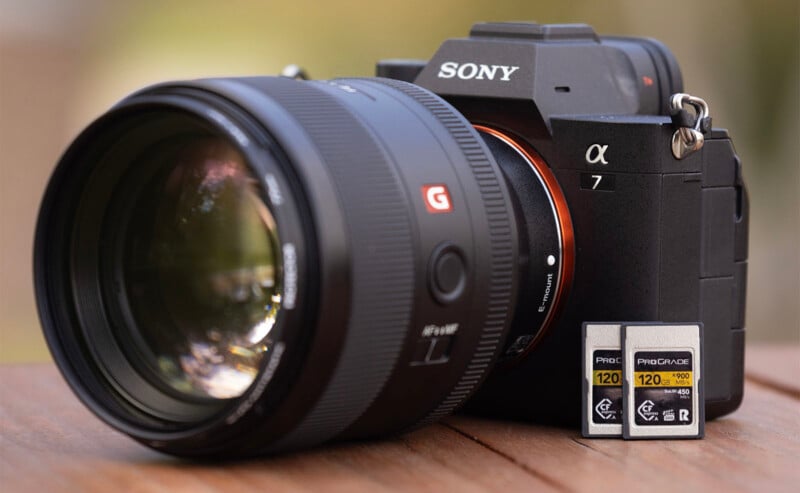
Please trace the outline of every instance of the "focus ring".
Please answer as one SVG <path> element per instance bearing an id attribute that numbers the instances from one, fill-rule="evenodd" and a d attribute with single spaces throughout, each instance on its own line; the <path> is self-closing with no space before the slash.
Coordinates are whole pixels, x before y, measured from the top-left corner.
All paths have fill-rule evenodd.
<path id="1" fill-rule="evenodd" d="M 340 102 L 311 83 L 277 78 L 250 79 L 249 83 L 263 91 L 288 110 L 308 134 L 328 168 L 339 197 L 348 229 L 351 293 L 349 323 L 342 352 L 328 384 L 320 399 L 298 427 L 270 446 L 270 450 L 303 447 L 326 441 L 336 436 L 361 416 L 374 400 L 387 381 L 395 364 L 405 338 L 411 315 L 415 274 L 411 223 L 407 212 L 409 207 L 386 156 L 365 127 Z"/>
<path id="2" fill-rule="evenodd" d="M 478 186 L 486 214 L 490 249 L 489 268 L 490 272 L 488 285 L 486 318 L 481 324 L 482 329 L 479 341 L 466 369 L 456 385 L 438 406 L 414 427 L 423 426 L 452 413 L 469 397 L 486 375 L 496 357 L 505 329 L 510 321 L 512 302 L 514 298 L 514 250 L 515 234 L 507 199 L 499 179 L 499 170 L 489 159 L 489 152 L 482 143 L 477 133 L 461 115 L 438 97 L 412 84 L 388 79 L 370 79 L 398 90 L 409 96 L 426 108 L 451 134 L 466 158 Z"/>

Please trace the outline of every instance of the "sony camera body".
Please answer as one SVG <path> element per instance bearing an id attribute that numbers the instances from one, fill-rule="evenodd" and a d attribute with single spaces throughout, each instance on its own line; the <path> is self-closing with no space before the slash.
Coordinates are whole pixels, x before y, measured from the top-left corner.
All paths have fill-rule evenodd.
<path id="1" fill-rule="evenodd" d="M 501 363 L 466 406 L 469 411 L 489 415 L 575 424 L 580 416 L 581 354 L 581 323 L 588 321 L 625 321 L 702 322 L 704 329 L 704 374 L 707 418 L 735 411 L 742 399 L 743 383 L 745 300 L 747 272 L 748 206 L 740 162 L 727 131 L 707 128 L 704 147 L 678 160 L 670 148 L 676 128 L 668 105 L 671 94 L 682 92 L 680 71 L 664 46 L 653 40 L 641 40 L 637 47 L 626 43 L 626 39 L 598 37 L 588 25 L 489 24 L 474 25 L 469 38 L 446 41 L 429 62 L 387 61 L 378 64 L 378 75 L 407 80 L 437 93 L 451 103 L 477 127 L 503 136 L 526 155 L 543 182 L 556 179 L 547 193 L 559 226 L 562 259 L 550 273 L 532 274 L 519 296 L 511 330 L 501 354 Z M 516 192 L 517 202 L 524 202 L 529 184 L 520 175 L 503 168 L 509 187 Z M 534 245 L 541 234 L 530 220 L 527 241 Z"/>
<path id="2" fill-rule="evenodd" d="M 706 103 L 683 93 L 679 67 L 666 47 L 651 39 L 598 37 L 588 25 L 476 24 L 468 38 L 445 41 L 430 62 L 388 61 L 378 64 L 378 77 L 306 81 L 296 69 L 277 77 L 238 77 L 164 82 L 129 95 L 87 127 L 68 147 L 55 169 L 41 204 L 34 248 L 34 281 L 43 331 L 57 365 L 77 395 L 100 419 L 152 448 L 179 456 L 231 458 L 295 450 L 335 440 L 353 440 L 401 433 L 432 422 L 466 405 L 469 412 L 524 419 L 577 424 L 581 411 L 581 325 L 588 321 L 703 323 L 705 415 L 710 418 L 733 411 L 742 399 L 748 208 L 740 164 L 726 131 L 712 128 Z"/>

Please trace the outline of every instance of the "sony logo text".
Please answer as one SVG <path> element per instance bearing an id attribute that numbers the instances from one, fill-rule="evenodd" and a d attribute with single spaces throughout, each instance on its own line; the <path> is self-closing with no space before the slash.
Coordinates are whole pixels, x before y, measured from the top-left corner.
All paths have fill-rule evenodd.
<path id="1" fill-rule="evenodd" d="M 444 62 L 440 67 L 437 78 L 450 79 L 455 77 L 462 80 L 488 80 L 492 81 L 497 78 L 500 81 L 506 82 L 510 81 L 510 77 L 521 67 L 517 66 L 477 64 L 470 62 L 461 64 L 457 62 Z"/>

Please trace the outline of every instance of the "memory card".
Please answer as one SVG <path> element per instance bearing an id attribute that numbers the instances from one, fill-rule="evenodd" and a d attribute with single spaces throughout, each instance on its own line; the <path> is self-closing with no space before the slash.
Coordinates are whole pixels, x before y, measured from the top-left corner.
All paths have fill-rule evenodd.
<path id="1" fill-rule="evenodd" d="M 620 343 L 621 323 L 583 323 L 583 368 L 584 372 L 582 418 L 582 436 L 587 437 L 618 437 L 622 435 L 623 412 L 623 396 L 622 353 Z"/>
<path id="2" fill-rule="evenodd" d="M 704 431 L 704 404 L 702 365 L 702 325 L 697 323 L 683 324 L 648 323 L 644 324 L 623 324 L 621 333 L 623 357 L 623 393 L 624 397 L 623 436 L 627 439 L 666 438 L 702 438 Z"/>

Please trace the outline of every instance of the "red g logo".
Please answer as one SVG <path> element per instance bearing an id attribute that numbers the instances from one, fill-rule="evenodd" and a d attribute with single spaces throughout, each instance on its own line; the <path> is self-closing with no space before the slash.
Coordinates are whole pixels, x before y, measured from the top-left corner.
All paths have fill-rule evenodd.
<path id="1" fill-rule="evenodd" d="M 426 185 L 421 187 L 422 195 L 428 212 L 432 214 L 441 213 L 447 213 L 452 212 L 452 202 L 446 185 L 442 184 L 437 184 L 433 185 Z"/>

